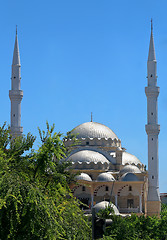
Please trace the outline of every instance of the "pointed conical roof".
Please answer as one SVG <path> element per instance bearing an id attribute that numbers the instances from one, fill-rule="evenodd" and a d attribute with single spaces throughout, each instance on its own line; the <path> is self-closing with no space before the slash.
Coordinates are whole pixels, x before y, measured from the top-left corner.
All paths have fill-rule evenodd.
<path id="1" fill-rule="evenodd" d="M 17 31 L 17 27 L 16 29 L 16 34 L 15 43 L 13 56 L 13 60 L 12 65 L 20 65 L 20 59 L 19 48 L 18 44 Z"/>
<path id="2" fill-rule="evenodd" d="M 156 60 L 155 53 L 154 41 L 153 36 L 153 32 L 152 19 L 151 21 L 151 30 L 150 43 L 149 48 L 148 61 L 151 61 Z"/>

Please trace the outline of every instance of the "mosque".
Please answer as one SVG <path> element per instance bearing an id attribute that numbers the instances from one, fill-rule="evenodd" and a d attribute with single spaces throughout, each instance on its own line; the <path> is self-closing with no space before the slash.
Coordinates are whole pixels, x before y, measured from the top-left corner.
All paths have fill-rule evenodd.
<path id="1" fill-rule="evenodd" d="M 105 201 L 111 201 L 119 213 L 125 214 L 132 213 L 143 214 L 151 216 L 154 215 L 160 216 L 161 204 L 159 190 L 159 183 L 158 137 L 160 130 L 158 122 L 157 100 L 159 93 L 159 87 L 157 87 L 157 63 L 155 53 L 152 24 L 151 23 L 151 32 L 149 50 L 147 65 L 147 76 L 148 82 L 145 91 L 147 99 L 147 123 L 145 127 L 148 138 L 148 170 L 147 172 L 142 162 L 135 156 L 127 152 L 125 148 L 121 146 L 121 141 L 117 135 L 109 128 L 103 124 L 91 121 L 82 124 L 76 127 L 72 130 L 72 134 L 76 134 L 78 141 L 77 145 L 71 147 L 71 153 L 67 160 L 72 162 L 71 168 L 74 173 L 79 173 L 76 178 L 77 182 L 70 187 L 75 197 L 81 200 L 81 202 L 85 204 L 90 208 L 99 203 Z M 20 81 L 21 77 L 20 72 L 20 60 L 18 43 L 17 30 L 16 35 L 12 65 L 11 88 L 9 95 L 11 102 L 11 135 L 18 136 L 22 134 L 23 130 L 21 126 L 21 101 L 23 97 L 23 92 L 20 88 Z M 65 140 L 65 145 L 70 147 L 73 141 L 70 137 Z"/>

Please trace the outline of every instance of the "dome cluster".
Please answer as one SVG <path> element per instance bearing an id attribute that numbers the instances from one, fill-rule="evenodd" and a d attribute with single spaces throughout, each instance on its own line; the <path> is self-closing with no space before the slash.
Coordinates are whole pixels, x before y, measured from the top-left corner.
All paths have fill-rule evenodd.
<path id="1" fill-rule="evenodd" d="M 77 182 L 70 186 L 75 197 L 88 206 L 94 208 L 96 212 L 109 206 L 111 200 L 112 202 L 111 206 L 114 210 L 115 214 L 125 213 L 125 211 L 130 211 L 130 208 L 135 211 L 142 211 L 142 206 L 138 209 L 139 196 L 141 187 L 145 178 L 146 172 L 144 172 L 144 166 L 137 157 L 125 151 L 125 150 L 121 145 L 121 141 L 111 129 L 102 124 L 92 122 L 88 122 L 80 125 L 73 129 L 72 132 L 78 140 L 77 145 L 71 146 L 71 155 L 66 159 L 71 162 L 71 167 L 74 173 L 78 173 L 75 178 Z M 65 143 L 68 147 L 73 143 L 73 139 L 69 136 Z M 120 202 L 119 199 L 120 197 L 123 197 Z M 127 210 L 125 208 L 125 206 L 129 206 Z M 119 212 L 117 207 L 119 203 Z M 135 200 L 138 199 L 138 202 Z"/>
<path id="2" fill-rule="evenodd" d="M 104 173 L 99 174 L 96 180 L 94 181 L 99 182 L 111 182 L 116 181 L 112 174 L 108 172 L 104 172 Z M 125 173 L 121 176 L 120 181 L 139 181 L 139 179 L 135 174 L 131 172 L 126 172 L 128 173 Z M 74 178 L 78 181 L 85 181 L 92 182 L 92 178 L 88 175 L 90 174 L 84 173 L 83 172 L 81 173 Z"/>
<path id="3" fill-rule="evenodd" d="M 114 177 L 110 177 L 113 176 L 105 173 L 110 170 L 117 172 L 119 171 L 121 176 L 127 172 L 136 174 L 137 173 L 141 173 L 141 170 L 143 170 L 143 166 L 139 159 L 135 156 L 125 151 L 121 146 L 121 142 L 115 133 L 111 129 L 104 125 L 99 123 L 93 122 L 86 122 L 74 128 L 71 132 L 72 134 L 76 135 L 76 137 L 79 141 L 78 145 L 72 148 L 71 154 L 67 160 L 71 161 L 73 169 L 78 170 L 82 170 L 86 171 L 90 170 L 97 171 L 106 171 L 98 176 L 98 181 L 115 181 Z M 69 139 L 66 139 L 67 146 L 72 141 L 69 134 Z"/>
<path id="4" fill-rule="evenodd" d="M 96 180 L 96 182 L 111 182 L 115 181 L 115 179 L 112 175 L 111 173 L 105 172 L 100 174 L 99 174 Z M 90 182 L 92 181 L 91 177 L 87 174 L 82 172 L 83 173 L 81 173 L 74 178 L 78 181 L 86 181 Z"/>

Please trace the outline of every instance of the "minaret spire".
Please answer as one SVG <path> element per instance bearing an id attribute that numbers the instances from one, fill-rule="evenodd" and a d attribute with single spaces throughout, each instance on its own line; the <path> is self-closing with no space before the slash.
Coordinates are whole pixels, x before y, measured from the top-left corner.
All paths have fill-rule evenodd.
<path id="1" fill-rule="evenodd" d="M 20 59 L 19 48 L 18 44 L 17 29 L 17 25 L 16 27 L 16 32 L 15 43 L 14 47 L 13 60 L 12 65 L 20 65 Z"/>
<path id="2" fill-rule="evenodd" d="M 153 21 L 151 17 L 151 32 L 153 32 Z M 17 25 L 16 24 L 16 26 L 17 26 Z"/>
<path id="3" fill-rule="evenodd" d="M 153 23 L 151 18 L 151 30 L 150 43 L 149 48 L 148 61 L 151 61 L 156 60 L 155 53 L 154 41 L 153 36 Z"/>
<path id="4" fill-rule="evenodd" d="M 11 133 L 13 137 L 22 135 L 23 129 L 21 126 L 21 101 L 23 97 L 23 92 L 24 91 L 20 90 L 20 82 L 21 78 L 20 69 L 21 68 L 20 59 L 19 49 L 17 33 L 17 25 L 16 28 L 16 33 L 14 49 L 13 55 L 12 68 L 11 85 L 11 90 L 9 91 L 9 95 L 11 102 Z"/>
<path id="5" fill-rule="evenodd" d="M 157 62 L 155 56 L 155 52 L 153 36 L 153 31 L 152 20 L 151 23 L 151 32 L 149 50 L 147 65 L 147 71 L 148 85 L 145 89 L 145 91 L 147 98 L 147 117 L 146 132 L 148 136 L 148 185 L 147 208 L 147 214 L 151 216 L 154 215 L 158 215 L 159 217 L 160 211 L 160 205 L 159 182 L 159 171 L 158 148 L 158 137 L 160 130 L 160 126 L 158 123 L 158 106 L 157 108 L 158 103 L 159 87 L 157 87 Z"/>

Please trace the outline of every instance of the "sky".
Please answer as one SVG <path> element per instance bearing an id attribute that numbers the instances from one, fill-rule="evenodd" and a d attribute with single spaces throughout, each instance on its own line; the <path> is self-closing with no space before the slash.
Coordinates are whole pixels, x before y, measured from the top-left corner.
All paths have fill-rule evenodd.
<path id="1" fill-rule="evenodd" d="M 122 141 L 122 146 L 140 159 L 142 163 L 147 165 L 147 136 L 145 130 L 145 125 L 147 121 L 147 101 L 144 88 L 147 84 L 147 62 L 150 34 L 150 21 L 153 17 L 153 27 L 158 73 L 158 84 L 160 91 L 158 102 L 159 123 L 161 127 L 159 138 L 160 184 L 160 192 L 167 192 L 167 159 L 166 155 L 167 135 L 167 51 L 167 16 L 166 12 L 167 6 L 167 0 L 145 0 L 121 0 L 117 1 L 109 0 L 49 0 L 45 1 L 1 0 L 0 17 L 1 34 L 0 41 L 0 57 L 1 81 L 0 96 L 1 106 L 0 125 L 6 121 L 10 125 L 10 109 L 9 90 L 11 86 L 11 68 L 15 37 L 16 25 L 18 26 L 18 35 L 21 63 L 21 88 L 24 93 L 22 104 L 21 120 L 25 135 L 29 132 L 38 136 L 37 126 L 46 130 L 46 120 L 51 124 L 55 123 L 55 131 L 65 133 L 82 123 L 90 121 L 92 112 L 94 121 L 104 124 L 111 128 Z M 36 138 L 35 148 L 40 144 L 39 137 Z"/>

